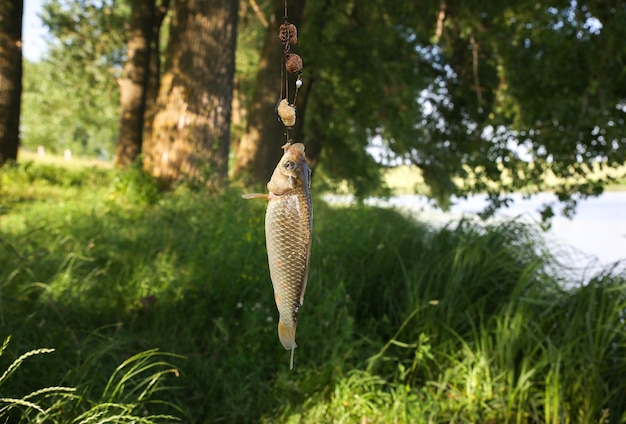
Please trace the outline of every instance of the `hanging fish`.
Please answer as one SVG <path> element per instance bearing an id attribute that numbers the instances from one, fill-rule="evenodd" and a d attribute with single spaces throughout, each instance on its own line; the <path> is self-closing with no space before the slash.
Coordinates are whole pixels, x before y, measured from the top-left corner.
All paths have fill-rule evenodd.
<path id="1" fill-rule="evenodd" d="M 310 255 L 312 224 L 312 207 L 310 191 L 310 169 L 307 164 L 302 143 L 288 144 L 283 145 L 284 152 L 267 186 L 270 194 L 248 194 L 241 196 L 247 199 L 254 198 L 264 198 L 268 200 L 265 223 L 266 243 L 271 279 L 273 284 L 275 301 L 279 312 L 278 335 L 284 349 L 291 350 L 290 369 L 293 368 L 294 350 L 297 346 L 295 340 L 297 322 L 299 310 L 303 303 L 307 282 Z"/>

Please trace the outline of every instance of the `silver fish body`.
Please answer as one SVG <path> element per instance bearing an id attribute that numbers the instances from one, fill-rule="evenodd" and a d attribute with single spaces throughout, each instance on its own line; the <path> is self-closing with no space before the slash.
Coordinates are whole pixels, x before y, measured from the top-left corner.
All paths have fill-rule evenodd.
<path id="1" fill-rule="evenodd" d="M 304 145 L 300 143 L 283 145 L 284 153 L 268 184 L 269 192 L 265 223 L 267 252 L 271 278 L 274 290 L 275 301 L 279 312 L 278 335 L 284 348 L 291 351 L 291 367 L 293 367 L 293 355 L 296 344 L 295 338 L 299 311 L 303 303 L 308 277 L 311 243 L 312 221 L 312 207 L 310 191 L 310 171 L 304 153 Z M 247 195 L 246 198 L 266 196 L 264 195 Z"/>

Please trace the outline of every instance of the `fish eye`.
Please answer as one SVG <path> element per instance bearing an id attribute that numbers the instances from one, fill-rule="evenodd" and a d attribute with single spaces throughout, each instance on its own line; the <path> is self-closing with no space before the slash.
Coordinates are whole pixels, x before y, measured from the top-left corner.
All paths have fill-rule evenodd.
<path id="1" fill-rule="evenodd" d="M 292 170 L 296 169 L 297 166 L 295 162 L 289 160 L 284 163 L 284 168 L 288 170 Z"/>

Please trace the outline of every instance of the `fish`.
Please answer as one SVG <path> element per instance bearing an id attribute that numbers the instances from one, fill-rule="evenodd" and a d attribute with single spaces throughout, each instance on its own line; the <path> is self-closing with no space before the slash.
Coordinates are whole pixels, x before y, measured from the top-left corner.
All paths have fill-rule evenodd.
<path id="1" fill-rule="evenodd" d="M 310 187 L 311 172 L 305 157 L 305 146 L 301 143 L 288 143 L 282 146 L 284 153 L 267 184 L 268 194 L 255 193 L 241 195 L 246 199 L 259 198 L 268 199 L 268 204 L 265 219 L 266 246 L 271 280 L 273 285 L 275 302 L 279 313 L 278 330 L 279 340 L 284 348 L 291 351 L 290 369 L 293 369 L 294 351 L 297 346 L 295 338 L 299 312 L 303 304 L 308 278 L 311 248 L 312 222 L 313 214 Z"/>

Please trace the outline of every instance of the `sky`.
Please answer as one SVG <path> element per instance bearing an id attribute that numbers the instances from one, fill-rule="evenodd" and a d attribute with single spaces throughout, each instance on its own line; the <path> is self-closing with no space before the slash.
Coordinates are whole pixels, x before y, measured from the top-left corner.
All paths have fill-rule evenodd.
<path id="1" fill-rule="evenodd" d="M 24 3 L 23 26 L 23 57 L 31 61 L 38 61 L 42 54 L 46 48 L 46 44 L 44 38 L 47 32 L 43 26 L 38 14 L 41 12 L 43 0 L 25 0 Z"/>

